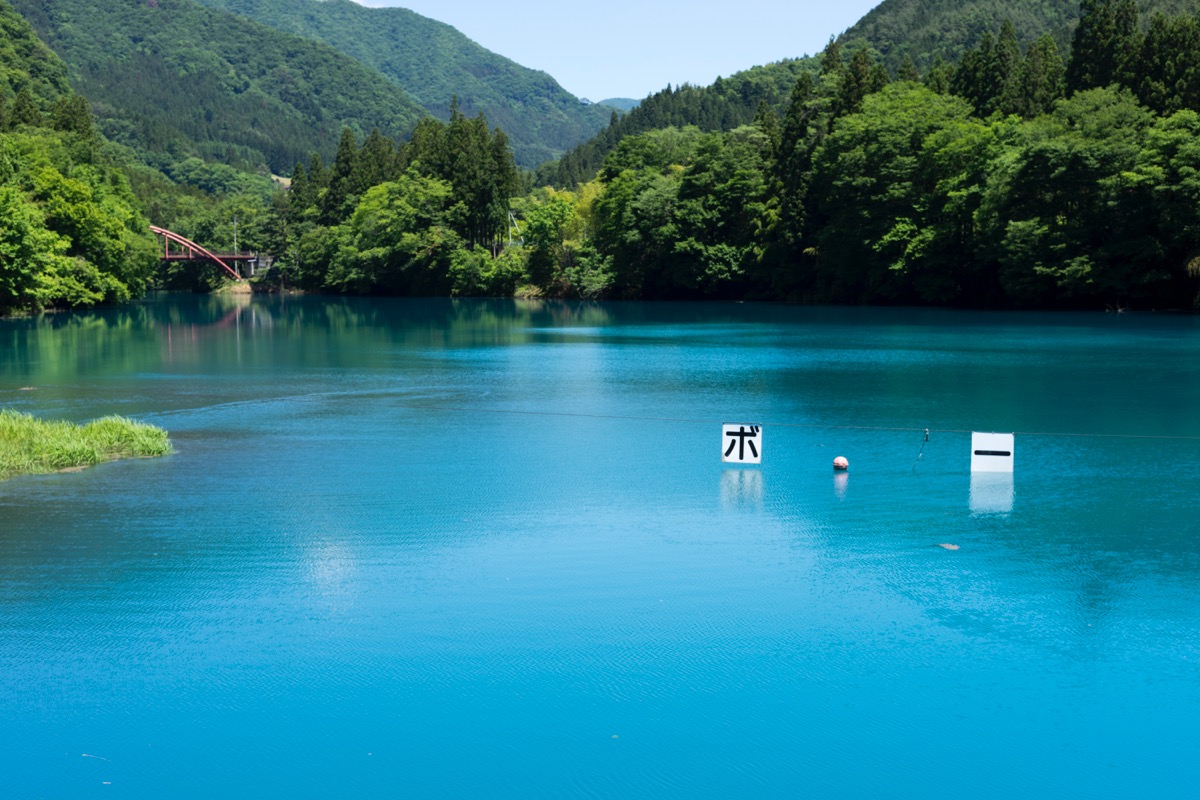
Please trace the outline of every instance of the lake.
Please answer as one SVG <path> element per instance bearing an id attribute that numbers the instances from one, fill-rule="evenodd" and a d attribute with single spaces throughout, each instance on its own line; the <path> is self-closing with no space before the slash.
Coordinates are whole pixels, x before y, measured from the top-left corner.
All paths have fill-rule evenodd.
<path id="1" fill-rule="evenodd" d="M 1049 314 L 703 304 L 161 296 L 113 311 L 0 321 L 0 407 L 80 421 L 115 412 L 168 428 L 176 454 L 0 483 L 0 759 L 5 797 L 1012 797 L 1182 797 L 1200 782 L 1200 318 L 1148 314 Z M 971 475 L 971 431 L 1015 432 L 1013 477 Z M 761 466 L 722 464 L 721 423 L 761 425 Z"/>

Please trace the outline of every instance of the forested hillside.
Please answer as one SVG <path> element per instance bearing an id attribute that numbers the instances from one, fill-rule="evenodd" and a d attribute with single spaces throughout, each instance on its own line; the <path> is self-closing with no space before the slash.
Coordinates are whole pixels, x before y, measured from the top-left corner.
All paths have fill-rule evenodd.
<path id="1" fill-rule="evenodd" d="M 0 314 L 16 309 L 61 308 L 124 301 L 145 291 L 155 260 L 155 246 L 125 173 L 107 155 L 103 141 L 96 135 L 86 100 L 72 93 L 65 80 L 66 66 L 38 40 L 29 26 L 4 0 L 0 0 L 0 147 Z"/>
<path id="2" fill-rule="evenodd" d="M 365 132 L 377 127 L 395 136 L 406 135 L 425 112 L 399 87 L 367 67 L 321 43 L 286 34 L 237 16 L 201 6 L 189 0 L 13 0 L 13 6 L 30 21 L 40 36 L 69 65 L 74 87 L 92 102 L 101 129 L 108 138 L 132 147 L 169 174 L 190 156 L 251 170 L 266 169 L 284 173 L 314 150 L 332 156 L 344 124 Z"/>
<path id="3" fill-rule="evenodd" d="M 1143 32 L 1133 0 L 1084 0 L 1082 18 L 1065 53 L 1047 33 L 1022 48 L 1014 25 L 1004 21 L 958 61 L 921 71 L 905 63 L 895 79 L 867 48 L 844 49 L 835 41 L 816 61 L 775 65 L 703 94 L 688 87 L 663 93 L 638 110 L 648 130 L 620 138 L 595 175 L 565 190 L 543 189 L 514 202 L 521 244 L 498 207 L 481 201 L 480 227 L 463 228 L 469 197 L 478 197 L 479 177 L 492 174 L 495 148 L 461 119 L 457 140 L 433 132 L 414 139 L 389 181 L 348 192 L 331 188 L 355 184 L 355 166 L 380 161 L 350 142 L 333 181 L 319 163 L 315 172 L 328 188 L 306 188 L 307 200 L 288 207 L 292 231 L 304 231 L 290 268 L 296 279 L 314 289 L 629 298 L 768 298 L 827 303 L 918 304 L 1045 308 L 1188 308 L 1200 299 L 1200 17 L 1154 17 Z M 733 112 L 759 99 L 753 119 L 741 125 Z M 774 93 L 789 81 L 793 88 L 777 114 Z M 674 125 L 677 115 L 706 125 Z M 749 80 L 773 73 L 777 81 Z"/>
<path id="4" fill-rule="evenodd" d="M 392 79 L 435 116 L 448 121 L 452 98 L 457 97 L 462 112 L 471 117 L 483 111 L 490 123 L 506 131 L 519 164 L 532 167 L 557 156 L 596 133 L 608 122 L 610 110 L 584 104 L 561 87 L 549 74 L 525 68 L 480 46 L 450 26 L 402 8 L 366 8 L 348 0 L 196 0 L 204 5 L 236 13 L 283 31 L 323 42 Z"/>
<path id="5" fill-rule="evenodd" d="M 566 187 L 594 177 L 606 157 L 624 137 L 666 127 L 692 125 L 706 131 L 727 131 L 753 120 L 761 103 L 781 111 L 799 74 L 816 72 L 818 65 L 814 59 L 797 59 L 756 67 L 716 81 L 709 88 L 686 85 L 667 88 L 648 97 L 625 115 L 611 114 L 609 125 L 592 139 L 575 147 L 556 163 L 546 165 L 538 171 L 538 182 Z"/>
<path id="6" fill-rule="evenodd" d="M 51 102 L 70 92 L 66 65 L 40 40 L 34 35 L 27 22 L 4 0 L 0 0 L 0 101 L 12 102 L 23 89 L 28 98 L 43 102 Z"/>
<path id="7" fill-rule="evenodd" d="M 933 70 L 945 72 L 990 34 L 994 39 L 1005 20 L 1011 24 L 1019 46 L 1023 48 L 1048 35 L 1063 54 L 1068 50 L 1080 13 L 1080 0 L 885 0 L 835 40 L 839 58 L 865 48 L 873 54 L 872 62 L 886 69 L 891 77 L 903 77 L 910 69 L 924 75 Z M 546 165 L 537 173 L 540 181 L 568 187 L 595 174 L 605 157 L 624 137 L 670 125 L 694 125 L 703 130 L 730 130 L 753 119 L 762 101 L 781 114 L 797 73 L 819 69 L 816 57 L 802 57 L 795 60 L 754 67 L 705 87 L 683 86 L 654 93 L 626 116 L 612 118 L 609 126 L 592 139 L 570 150 L 558 163 Z M 1142 26 L 1148 26 L 1155 13 L 1174 14 L 1200 9 L 1200 0 L 1136 0 Z"/>
<path id="8" fill-rule="evenodd" d="M 1079 0 L 884 0 L 840 37 L 845 44 L 863 40 L 881 55 L 883 63 L 893 71 L 899 68 L 907 56 L 919 69 L 925 69 L 937 58 L 956 63 L 964 52 L 978 43 L 985 33 L 995 33 L 1003 20 L 1011 21 L 1020 44 L 1025 47 L 1044 34 L 1049 34 L 1061 49 L 1067 48 L 1080 14 Z M 1137 4 L 1143 20 L 1148 21 L 1154 12 L 1174 14 L 1197 9 L 1196 0 L 1138 0 Z"/>

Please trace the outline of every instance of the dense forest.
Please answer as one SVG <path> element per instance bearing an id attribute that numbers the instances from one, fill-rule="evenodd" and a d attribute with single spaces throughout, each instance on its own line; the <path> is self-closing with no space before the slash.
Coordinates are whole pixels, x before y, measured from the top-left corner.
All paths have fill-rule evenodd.
<path id="1" fill-rule="evenodd" d="M 950 304 L 997 307 L 1192 307 L 1200 252 L 1200 85 L 1200 23 L 1195 15 L 1154 16 L 1143 29 L 1134 0 L 1086 0 L 1067 55 L 1048 34 L 1023 46 L 1012 22 L 988 32 L 953 65 L 935 61 L 922 75 L 910 60 L 893 75 L 864 47 L 849 53 L 834 41 L 811 69 L 803 62 L 775 65 L 776 81 L 724 81 L 720 90 L 741 104 L 713 102 L 722 95 L 683 87 L 652 98 L 613 127 L 622 131 L 594 174 L 564 158 L 553 178 L 575 169 L 570 188 L 543 188 L 516 202 L 523 245 L 502 247 L 511 233 L 502 215 L 493 216 L 490 260 L 479 249 L 470 275 L 504 275 L 503 281 L 467 280 L 451 256 L 435 290 L 426 281 L 418 291 L 478 293 L 516 292 L 560 296 L 636 298 L 770 298 L 809 302 Z M 333 289 L 334 260 L 319 258 L 298 273 L 311 288 Z M 781 115 L 771 104 L 781 82 L 792 84 Z M 371 217 L 358 208 L 338 224 L 360 224 Z M 744 120 L 745 97 L 759 100 L 754 118 Z"/>
<path id="2" fill-rule="evenodd" d="M 1013 2 L 1009 0 L 884 0 L 838 38 L 843 45 L 853 47 L 864 45 L 873 49 L 882 63 L 892 70 L 899 69 L 906 59 L 924 71 L 938 59 L 954 64 L 987 33 L 995 33 L 998 21 L 1007 19 L 1013 26 L 1022 47 L 1026 47 L 1045 34 L 1049 34 L 1063 52 L 1069 47 L 1073 31 L 1080 15 L 1080 0 L 1038 0 L 1034 2 Z M 1195 0 L 1138 0 L 1137 9 L 1146 21 L 1158 12 L 1173 15 L 1196 10 Z"/>
<path id="3" fill-rule="evenodd" d="M 21 288 L 0 296 L 0 307 L 65 307 L 134 294 L 150 279 L 142 213 L 212 247 L 229 247 L 236 219 L 240 246 L 277 257 L 263 285 L 324 292 L 653 299 L 767 299 L 817 303 L 921 304 L 1038 308 L 1193 308 L 1200 300 L 1200 17 L 1194 13 L 1142 17 L 1134 0 L 1084 0 L 1067 48 L 1048 33 L 1025 40 L 1010 20 L 985 30 L 954 64 L 935 58 L 922 70 L 909 57 L 890 70 L 874 49 L 832 42 L 819 57 L 754 69 L 703 89 L 683 86 L 654 95 L 587 145 L 533 175 L 518 170 L 506 132 L 452 103 L 447 123 L 427 116 L 404 138 L 343 128 L 333 157 L 309 152 L 290 168 L 290 188 L 209 178 L 209 191 L 188 188 L 92 131 L 86 104 L 63 87 L 61 70 L 31 43 L 21 44 L 39 66 L 11 72 L 0 109 L 9 168 L 0 167 L 0 185 L 34 229 L 55 234 L 56 267 L 21 262 L 35 251 L 0 243 L 0 276 L 25 275 Z M 46 168 L 70 182 L 80 203 L 108 203 L 125 216 L 104 238 L 71 229 L 37 179 Z M 91 264 L 120 285 L 36 294 L 37 275 L 68 275 Z M 215 283 L 215 272 L 178 266 L 154 279 L 170 285 Z M 118 240 L 135 266 L 108 272 Z M 107 256 L 88 247 L 107 241 Z"/>

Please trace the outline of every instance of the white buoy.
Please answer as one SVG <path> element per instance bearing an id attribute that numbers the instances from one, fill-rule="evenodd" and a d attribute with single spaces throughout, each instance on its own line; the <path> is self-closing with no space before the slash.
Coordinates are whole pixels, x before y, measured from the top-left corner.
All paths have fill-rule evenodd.
<path id="1" fill-rule="evenodd" d="M 849 464 L 848 460 L 842 456 L 838 456 L 833 461 L 833 469 L 841 471 L 848 470 Z"/>

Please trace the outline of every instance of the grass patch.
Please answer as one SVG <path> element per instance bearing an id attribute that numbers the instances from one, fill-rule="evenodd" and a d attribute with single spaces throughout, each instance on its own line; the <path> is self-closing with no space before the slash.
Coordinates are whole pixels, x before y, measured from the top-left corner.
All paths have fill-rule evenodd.
<path id="1" fill-rule="evenodd" d="M 90 466 L 103 462 L 124 458 L 161 456 L 173 452 L 166 430 L 117 416 L 110 416 L 82 425 L 61 421 L 44 421 L 29 415 L 0 408 L 0 480 L 23 474 L 38 474 Z"/>

